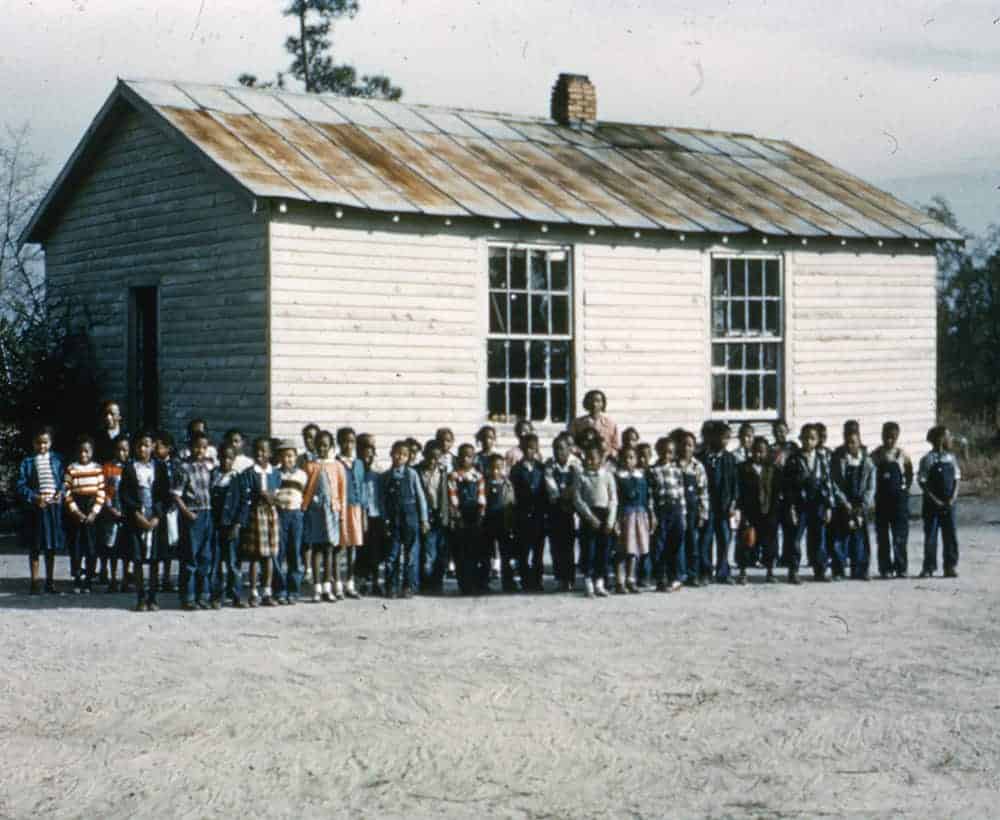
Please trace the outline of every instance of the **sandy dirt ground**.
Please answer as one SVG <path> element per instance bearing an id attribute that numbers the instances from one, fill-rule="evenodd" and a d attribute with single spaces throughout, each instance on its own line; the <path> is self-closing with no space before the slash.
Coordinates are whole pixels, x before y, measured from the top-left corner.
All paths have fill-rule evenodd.
<path id="1" fill-rule="evenodd" d="M 0 555 L 0 703 L 0 818 L 272 817 L 629 818 L 1000 817 L 1000 505 L 970 501 L 961 510 L 961 578 L 718 588 L 593 600 L 567 595 L 362 601 L 256 610 L 182 613 L 173 600 L 158 614 L 129 613 L 130 595 L 28 598 L 24 555 Z M 918 572 L 921 536 L 915 520 L 910 568 Z"/>

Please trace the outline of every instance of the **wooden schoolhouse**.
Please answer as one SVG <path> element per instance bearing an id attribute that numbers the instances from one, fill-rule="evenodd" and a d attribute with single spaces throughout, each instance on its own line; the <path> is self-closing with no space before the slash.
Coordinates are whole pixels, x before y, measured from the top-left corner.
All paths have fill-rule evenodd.
<path id="1" fill-rule="evenodd" d="M 22 240 L 44 245 L 48 297 L 90 333 L 105 394 L 122 399 L 129 427 L 161 426 L 180 434 L 190 416 L 203 416 L 214 433 L 238 426 L 248 435 L 294 436 L 309 421 L 376 433 L 381 447 L 400 436 L 426 437 L 445 424 L 464 442 L 489 421 L 508 435 L 516 418 L 529 417 L 544 436 L 565 426 L 589 388 L 607 391 L 610 415 L 652 439 L 678 424 L 696 427 L 705 419 L 828 423 L 835 444 L 844 418 L 859 418 L 865 439 L 875 444 L 882 421 L 893 418 L 903 426 L 903 444 L 917 454 L 936 415 L 935 242 L 961 238 L 919 211 L 787 141 L 688 128 L 599 121 L 594 86 L 581 75 L 559 75 L 548 118 L 265 90 L 159 81 L 119 81 L 31 220 Z"/>

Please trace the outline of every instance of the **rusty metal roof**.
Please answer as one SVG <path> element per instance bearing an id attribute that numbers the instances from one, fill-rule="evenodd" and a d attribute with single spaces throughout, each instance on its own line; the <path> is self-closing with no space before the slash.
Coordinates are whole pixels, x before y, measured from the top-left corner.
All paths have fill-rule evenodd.
<path id="1" fill-rule="evenodd" d="M 960 235 L 914 208 L 788 142 L 720 132 L 636 124 L 601 122 L 566 128 L 549 119 L 319 95 L 159 81 L 122 80 L 102 112 L 118 98 L 162 119 L 251 195 L 387 212 L 684 232 L 736 234 L 749 231 L 773 236 L 893 239 L 961 239 Z M 37 242 L 41 217 L 87 141 L 86 137 L 24 235 Z"/>

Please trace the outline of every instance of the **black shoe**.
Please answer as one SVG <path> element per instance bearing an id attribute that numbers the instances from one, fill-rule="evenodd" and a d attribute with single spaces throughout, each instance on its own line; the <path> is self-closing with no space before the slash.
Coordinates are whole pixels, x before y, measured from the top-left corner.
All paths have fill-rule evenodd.
<path id="1" fill-rule="evenodd" d="M 747 585 L 748 581 L 747 575 L 744 573 L 740 573 L 737 579 L 736 584 L 743 586 Z"/>
<path id="2" fill-rule="evenodd" d="M 210 607 L 209 603 L 199 599 L 196 603 L 197 607 L 202 610 L 208 610 Z"/>
<path id="3" fill-rule="evenodd" d="M 829 583 L 831 580 L 829 576 L 824 572 L 823 573 L 815 574 L 814 578 L 815 582 L 820 583 Z"/>
<path id="4" fill-rule="evenodd" d="M 181 610 L 189 612 L 197 610 L 197 605 L 192 601 L 186 601 L 181 604 Z"/>
<path id="5" fill-rule="evenodd" d="M 944 573 L 944 577 L 949 578 L 958 578 L 957 570 L 953 566 L 945 569 Z"/>
<path id="6" fill-rule="evenodd" d="M 788 583 L 792 585 L 800 585 L 801 581 L 799 577 L 796 573 L 789 573 L 788 578 Z"/>
<path id="7" fill-rule="evenodd" d="M 34 580 L 30 584 L 29 594 L 33 596 L 40 596 L 43 588 L 41 580 Z"/>
<path id="8" fill-rule="evenodd" d="M 928 570 L 924 570 L 917 576 L 921 579 L 932 578 L 934 573 Z"/>
<path id="9" fill-rule="evenodd" d="M 714 583 L 725 585 L 734 585 L 734 580 L 731 576 L 727 576 L 723 578 L 717 578 Z"/>
<path id="10" fill-rule="evenodd" d="M 843 575 L 839 574 L 833 574 L 831 577 L 831 581 L 837 583 L 835 582 L 840 582 L 844 580 L 844 579 Z"/>
<path id="11" fill-rule="evenodd" d="M 776 583 L 778 581 L 774 575 L 772 570 L 768 570 L 765 579 L 765 583 L 772 584 Z"/>
<path id="12" fill-rule="evenodd" d="M 887 580 L 890 578 L 890 574 L 887 572 L 880 572 L 879 575 L 880 580 Z"/>
<path id="13" fill-rule="evenodd" d="M 55 585 L 53 581 L 46 581 L 44 588 L 45 593 L 51 595 L 59 595 L 61 594 Z"/>
<path id="14" fill-rule="evenodd" d="M 403 590 L 401 598 L 409 600 L 414 597 L 413 589 L 407 588 Z"/>

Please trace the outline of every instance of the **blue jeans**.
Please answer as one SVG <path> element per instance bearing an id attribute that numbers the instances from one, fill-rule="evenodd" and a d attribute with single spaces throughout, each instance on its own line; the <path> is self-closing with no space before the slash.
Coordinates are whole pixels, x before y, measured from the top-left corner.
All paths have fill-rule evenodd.
<path id="1" fill-rule="evenodd" d="M 388 564 L 388 574 L 387 585 L 389 590 L 398 594 L 406 589 L 416 591 L 419 581 L 420 555 L 420 542 L 418 537 L 414 537 L 412 542 L 404 541 L 397 532 L 391 537 Z"/>
<path id="2" fill-rule="evenodd" d="M 790 572 L 797 573 L 801 560 L 801 542 L 804 535 L 806 537 L 808 562 L 817 576 L 825 574 L 827 563 L 826 525 L 825 520 L 826 508 L 820 505 L 797 508 L 798 520 L 797 526 L 789 522 L 785 532 L 785 556 Z"/>
<path id="3" fill-rule="evenodd" d="M 422 537 L 421 562 L 422 588 L 429 590 L 438 589 L 442 586 L 447 568 L 446 530 L 439 526 L 432 526 Z"/>
<path id="4" fill-rule="evenodd" d="M 291 598 L 299 595 L 302 576 L 300 556 L 304 516 L 302 510 L 278 510 L 279 530 L 279 552 L 274 558 L 274 589 L 277 597 Z"/>
<path id="5" fill-rule="evenodd" d="M 836 575 L 844 575 L 845 565 L 850 562 L 850 578 L 860 578 L 868 575 L 870 566 L 870 546 L 867 521 L 862 527 L 852 531 L 843 526 L 837 527 L 833 540 L 833 545 L 831 559 L 832 572 Z"/>
<path id="6" fill-rule="evenodd" d="M 224 595 L 232 600 L 237 600 L 241 597 L 242 589 L 242 569 L 239 554 L 239 538 L 225 538 L 222 533 L 216 530 L 217 553 L 212 588 L 212 600 L 222 600 Z"/>
<path id="7" fill-rule="evenodd" d="M 571 584 L 575 581 L 574 530 L 573 514 L 560 509 L 550 512 L 549 521 L 549 542 L 555 578 L 559 581 Z"/>
<path id="8" fill-rule="evenodd" d="M 712 555 L 714 542 L 716 554 L 714 564 L 716 578 L 723 580 L 729 577 L 730 571 L 728 556 L 731 537 L 731 528 L 728 514 L 724 512 L 713 512 L 710 515 L 708 523 L 702 530 L 700 547 L 701 555 L 700 561 L 702 574 L 711 574 L 713 563 Z"/>
<path id="9" fill-rule="evenodd" d="M 905 497 L 899 501 L 882 504 L 876 503 L 875 521 L 878 551 L 878 569 L 881 575 L 894 572 L 905 575 L 908 570 L 908 557 L 909 517 L 908 501 Z"/>
<path id="10" fill-rule="evenodd" d="M 517 517 L 515 528 L 515 537 L 517 544 L 517 555 L 522 585 L 528 589 L 541 589 L 543 585 L 545 536 L 543 519 L 540 512 L 529 516 Z"/>
<path id="11" fill-rule="evenodd" d="M 959 556 L 955 518 L 954 507 L 932 509 L 926 506 L 923 515 L 925 536 L 923 570 L 929 572 L 934 572 L 937 568 L 937 537 L 940 530 L 943 545 L 943 563 L 945 571 L 957 567 Z"/>
<path id="12" fill-rule="evenodd" d="M 184 518 L 185 534 L 181 541 L 180 585 L 182 602 L 189 603 L 198 600 L 207 600 L 210 594 L 212 585 L 213 568 L 217 562 L 214 553 L 215 540 L 213 536 L 213 524 L 211 512 L 207 510 L 196 511 L 196 517 L 192 522 Z"/>
<path id="13" fill-rule="evenodd" d="M 685 527 L 684 515 L 678 507 L 661 508 L 656 511 L 658 524 L 653 543 L 652 561 L 654 578 L 658 583 L 666 581 L 672 582 L 677 581 L 684 582 L 687 577 L 687 571 L 684 547 Z"/>
<path id="14" fill-rule="evenodd" d="M 586 578 L 596 581 L 605 578 L 611 546 L 611 535 L 603 532 L 601 526 L 593 527 L 588 521 L 582 521 L 580 533 L 580 564 L 581 574 Z M 607 511 L 601 511 L 594 509 L 602 524 L 607 520 Z"/>

